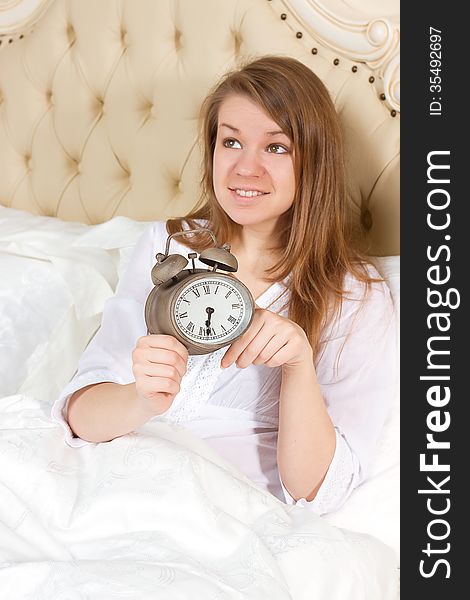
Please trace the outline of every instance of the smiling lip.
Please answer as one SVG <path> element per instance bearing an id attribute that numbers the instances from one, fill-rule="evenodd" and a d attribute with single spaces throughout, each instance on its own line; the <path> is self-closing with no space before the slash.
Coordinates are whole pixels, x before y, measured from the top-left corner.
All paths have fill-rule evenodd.
<path id="1" fill-rule="evenodd" d="M 268 193 L 257 189 L 245 187 L 233 187 L 228 189 L 235 194 L 238 198 L 249 199 L 253 198 L 257 198 Z"/>

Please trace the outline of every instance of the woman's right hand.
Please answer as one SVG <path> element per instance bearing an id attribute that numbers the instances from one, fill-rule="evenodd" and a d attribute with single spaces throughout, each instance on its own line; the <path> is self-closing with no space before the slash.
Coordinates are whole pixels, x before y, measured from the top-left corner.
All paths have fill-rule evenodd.
<path id="1" fill-rule="evenodd" d="M 152 334 L 139 338 L 132 353 L 133 371 L 138 399 L 143 409 L 153 417 L 167 411 L 180 389 L 181 380 L 187 369 L 188 351 L 175 337 L 169 335 Z"/>

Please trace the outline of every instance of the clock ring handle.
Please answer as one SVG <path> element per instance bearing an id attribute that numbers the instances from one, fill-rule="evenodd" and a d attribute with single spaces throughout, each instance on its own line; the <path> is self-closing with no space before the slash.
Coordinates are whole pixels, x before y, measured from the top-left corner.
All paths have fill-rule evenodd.
<path id="1" fill-rule="evenodd" d="M 191 235 L 197 233 L 204 232 L 208 233 L 211 237 L 213 241 L 215 246 L 217 246 L 218 242 L 214 234 L 211 229 L 205 228 L 196 228 L 198 229 L 188 230 L 173 233 L 168 236 L 165 249 L 165 256 L 168 256 L 170 243 L 172 238 L 180 236 Z"/>
<path id="2" fill-rule="evenodd" d="M 235 256 L 230 251 L 230 247 L 227 243 L 219 247 L 217 239 L 213 232 L 207 228 L 198 228 L 191 230 L 177 232 L 168 236 L 165 251 L 165 256 L 168 256 L 170 243 L 172 238 L 182 235 L 188 235 L 205 232 L 211 236 L 214 243 L 214 247 L 203 250 L 199 256 L 199 260 L 206 265 L 213 267 L 213 271 L 218 268 L 227 272 L 236 272 L 238 269 L 238 262 Z"/>

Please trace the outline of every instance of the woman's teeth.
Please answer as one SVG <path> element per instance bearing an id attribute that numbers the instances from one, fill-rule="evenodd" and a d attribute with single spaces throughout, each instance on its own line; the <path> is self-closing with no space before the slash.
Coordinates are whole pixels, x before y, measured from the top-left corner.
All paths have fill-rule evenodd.
<path id="1" fill-rule="evenodd" d="M 235 189 L 236 194 L 242 197 L 254 197 L 262 195 L 264 193 L 256 190 L 247 190 Z"/>

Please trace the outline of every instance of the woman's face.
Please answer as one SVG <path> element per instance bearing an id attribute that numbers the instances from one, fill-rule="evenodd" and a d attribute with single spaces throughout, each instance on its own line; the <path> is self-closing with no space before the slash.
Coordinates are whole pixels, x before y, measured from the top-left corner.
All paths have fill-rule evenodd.
<path id="1" fill-rule="evenodd" d="M 289 209 L 293 202 L 295 190 L 295 181 L 292 143 L 275 122 L 264 111 L 259 105 L 242 95 L 230 95 L 224 99 L 219 110 L 217 135 L 213 159 L 213 183 L 215 195 L 220 205 L 233 221 L 244 226 L 264 225 L 274 227 L 279 217 Z"/>

